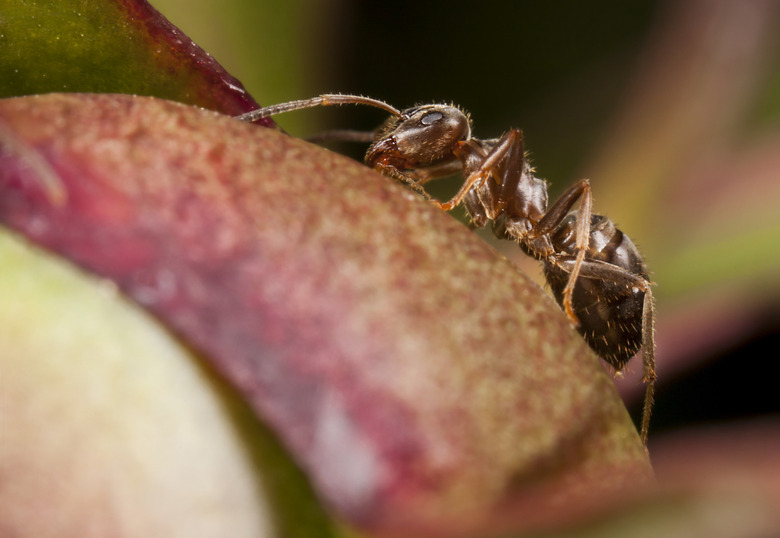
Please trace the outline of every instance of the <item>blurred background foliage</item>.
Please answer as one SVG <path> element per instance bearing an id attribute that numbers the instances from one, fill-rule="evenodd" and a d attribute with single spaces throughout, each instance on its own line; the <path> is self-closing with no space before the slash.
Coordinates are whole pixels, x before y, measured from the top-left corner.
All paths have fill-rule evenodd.
<path id="1" fill-rule="evenodd" d="M 780 407 L 772 377 L 763 374 L 780 343 L 780 14 L 780 4 L 772 0 L 672 0 L 520 2 L 506 0 L 487 3 L 329 0 L 205 0 L 196 4 L 182 0 L 153 0 L 153 5 L 240 80 L 259 103 L 266 105 L 328 92 L 357 93 L 383 99 L 400 108 L 431 101 L 455 102 L 472 113 L 476 137 L 493 138 L 511 127 L 521 127 L 538 175 L 549 181 L 551 198 L 582 176 L 592 179 L 595 211 L 609 216 L 638 244 L 656 281 L 659 390 L 653 427 L 655 434 L 695 423 L 725 421 L 777 414 Z M 0 41 L 13 43 L 0 49 L 0 66 L 16 66 L 0 80 L 2 96 L 48 91 L 122 91 L 181 96 L 175 64 L 136 74 L 121 58 L 100 65 L 113 76 L 81 70 L 90 63 L 64 61 L 53 50 L 104 57 L 102 38 L 111 40 L 109 50 L 141 51 L 144 61 L 154 61 L 161 49 L 134 47 L 134 37 L 107 30 L 91 40 L 69 23 L 89 21 L 122 3 L 0 1 Z M 377 110 L 346 107 L 295 112 L 276 119 L 291 135 L 306 136 L 330 128 L 374 129 L 384 118 Z M 481 234 L 541 282 L 541 268 L 510 243 L 494 241 L 486 231 Z M 637 362 L 618 384 L 638 415 L 641 368 Z M 26 20 L 30 33 L 15 35 L 2 24 L 38 13 L 47 23 Z M 443 198 L 458 188 L 458 182 L 444 180 L 430 190 Z M 251 104 L 240 95 L 224 110 L 241 110 Z M 19 79 L 34 79 L 36 86 L 27 90 L 16 85 Z M 360 160 L 363 146 L 341 148 Z M 72 37 L 67 45 L 54 42 L 60 35 Z M 110 85 L 95 87 L 90 76 Z"/>
<path id="2" fill-rule="evenodd" d="M 539 176 L 549 180 L 552 197 L 581 176 L 592 179 L 595 211 L 609 215 L 640 247 L 657 283 L 659 392 L 653 426 L 656 433 L 696 423 L 721 422 L 777 414 L 780 407 L 774 384 L 763 374 L 780 343 L 780 7 L 771 0 L 721 0 L 546 2 L 427 2 L 207 0 L 194 6 L 183 0 L 155 0 L 153 4 L 240 80 L 262 106 L 334 91 L 378 97 L 402 108 L 421 102 L 452 101 L 471 111 L 477 137 L 491 138 L 511 127 L 521 127 Z M 293 135 L 305 136 L 327 128 L 373 129 L 383 118 L 377 111 L 346 107 L 293 113 L 275 119 Z M 638 406 L 641 398 L 638 363 L 620 383 L 626 397 Z M 496 242 L 496 246 L 538 278 L 540 267 L 509 244 Z M 457 187 L 457 181 L 446 181 L 432 191 L 445 197 Z M 348 149 L 357 159 L 364 148 Z"/>

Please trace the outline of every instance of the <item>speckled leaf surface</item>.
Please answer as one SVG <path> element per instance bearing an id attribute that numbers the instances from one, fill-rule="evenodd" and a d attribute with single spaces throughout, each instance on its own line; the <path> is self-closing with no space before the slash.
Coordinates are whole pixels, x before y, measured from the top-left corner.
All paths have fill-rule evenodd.
<path id="1" fill-rule="evenodd" d="M 562 521 L 643 489 L 653 481 L 645 452 L 609 377 L 549 296 L 468 230 L 400 186 L 347 159 L 280 134 L 213 113 L 158 100 L 114 95 L 52 95 L 5 100 L 0 105 L 3 132 L 0 168 L 0 221 L 34 242 L 111 281 L 160 320 L 223 375 L 279 437 L 305 471 L 322 501 L 340 518 L 368 533 L 428 534 L 532 528 Z"/>

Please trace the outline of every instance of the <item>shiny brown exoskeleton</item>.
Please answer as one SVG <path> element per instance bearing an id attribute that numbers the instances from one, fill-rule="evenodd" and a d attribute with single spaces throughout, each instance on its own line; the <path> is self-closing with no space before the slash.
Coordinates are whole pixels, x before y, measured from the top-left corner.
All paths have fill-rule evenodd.
<path id="1" fill-rule="evenodd" d="M 476 226 L 485 227 L 490 221 L 496 236 L 517 241 L 524 252 L 542 261 L 545 277 L 556 299 L 592 349 L 619 373 L 641 348 L 646 391 L 641 430 L 642 440 L 646 443 L 654 391 L 655 373 L 654 349 L 654 302 L 647 270 L 637 249 L 628 237 L 606 217 L 592 213 L 591 189 L 588 180 L 579 180 L 548 207 L 547 182 L 536 177 L 526 157 L 521 130 L 512 129 L 497 139 L 482 140 L 471 137 L 471 121 L 467 114 L 455 106 L 436 104 L 418 106 L 401 111 L 381 101 L 360 96 L 327 94 L 310 99 L 274 105 L 239 116 L 241 120 L 250 121 L 288 111 L 319 106 L 346 104 L 363 104 L 380 108 L 391 115 L 387 122 L 374 133 L 337 132 L 326 138 L 372 141 L 365 158 L 366 165 L 407 184 L 428 198 L 422 186 L 428 181 L 461 172 L 466 179 L 458 192 L 448 202 L 430 201 L 447 212 L 462 203 Z"/>

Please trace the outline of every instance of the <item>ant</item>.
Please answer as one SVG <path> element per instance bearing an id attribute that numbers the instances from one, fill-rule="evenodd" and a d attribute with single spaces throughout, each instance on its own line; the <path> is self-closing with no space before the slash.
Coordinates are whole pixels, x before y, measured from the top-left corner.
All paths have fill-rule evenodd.
<path id="1" fill-rule="evenodd" d="M 592 349 L 619 373 L 641 347 L 643 353 L 643 379 L 646 389 L 640 435 L 646 445 L 655 384 L 654 302 L 648 272 L 638 250 L 631 240 L 606 217 L 592 213 L 592 194 L 588 180 L 579 180 L 548 207 L 547 182 L 536 177 L 525 153 L 523 135 L 519 129 L 511 129 L 499 138 L 483 140 L 472 137 L 470 116 L 455 105 L 431 104 L 417 106 L 401 111 L 382 101 L 355 95 L 325 94 L 314 98 L 289 102 L 258 109 L 236 117 L 248 122 L 285 112 L 320 106 L 355 104 L 373 106 L 390 114 L 390 118 L 375 132 L 335 131 L 322 135 L 321 140 L 371 141 L 364 163 L 383 174 L 408 184 L 442 210 L 449 211 L 462 204 L 475 226 L 484 228 L 490 221 L 497 237 L 516 241 L 525 253 L 541 261 L 545 278 L 556 300 Z M 465 180 L 458 192 L 447 202 L 431 199 L 422 187 L 425 182 L 462 172 Z"/>

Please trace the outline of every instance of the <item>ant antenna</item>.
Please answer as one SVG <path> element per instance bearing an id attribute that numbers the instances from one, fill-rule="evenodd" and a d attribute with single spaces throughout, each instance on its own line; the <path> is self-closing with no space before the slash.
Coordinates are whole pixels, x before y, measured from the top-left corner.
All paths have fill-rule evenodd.
<path id="1" fill-rule="evenodd" d="M 355 104 L 372 106 L 383 110 L 396 117 L 401 117 L 402 113 L 394 107 L 380 100 L 356 95 L 332 94 L 321 94 L 323 95 L 308 99 L 287 102 L 258 109 L 236 116 L 236 118 L 242 121 L 251 122 L 278 114 L 293 111 L 320 106 L 327 106 L 349 104 Z"/>

